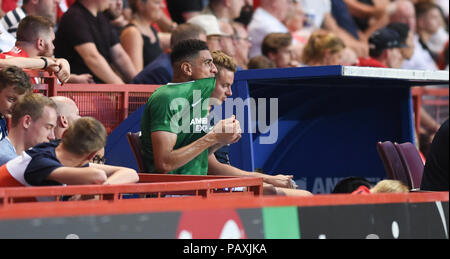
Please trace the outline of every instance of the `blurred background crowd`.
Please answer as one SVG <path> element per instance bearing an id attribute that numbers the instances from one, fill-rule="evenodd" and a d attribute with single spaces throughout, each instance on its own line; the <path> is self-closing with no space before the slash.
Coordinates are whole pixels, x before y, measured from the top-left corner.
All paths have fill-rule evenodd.
<path id="1" fill-rule="evenodd" d="M 68 83 L 149 84 L 167 84 L 172 80 L 173 74 L 170 61 L 171 48 L 182 40 L 199 39 L 207 42 L 210 51 L 220 50 L 232 57 L 239 66 L 238 70 L 311 66 L 344 65 L 425 70 L 448 70 L 448 22 L 449 2 L 445 0 L 188 0 L 0 0 L 0 53 L 13 56 L 48 56 L 67 60 L 70 65 L 71 74 Z M 428 136 L 429 143 L 442 122 L 434 120 L 423 110 L 421 135 Z M 42 33 L 38 25 L 41 20 L 24 22 L 19 36 L 18 32 L 22 20 L 27 16 L 42 17 L 49 21 L 54 31 Z"/>

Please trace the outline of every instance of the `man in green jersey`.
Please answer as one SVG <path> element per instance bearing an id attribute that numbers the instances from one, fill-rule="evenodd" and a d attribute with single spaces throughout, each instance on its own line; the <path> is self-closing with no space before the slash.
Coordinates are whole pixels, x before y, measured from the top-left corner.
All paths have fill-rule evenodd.
<path id="1" fill-rule="evenodd" d="M 150 98 L 146 107 L 141 125 L 142 135 L 141 139 L 145 166 L 148 172 L 152 173 L 191 174 L 206 175 L 208 171 L 208 149 L 214 146 L 232 144 L 241 138 L 239 123 L 234 119 L 229 119 L 218 124 L 217 129 L 222 126 L 227 128 L 229 133 L 223 133 L 215 134 L 218 130 L 209 131 L 208 116 L 209 99 L 216 85 L 215 75 L 217 71 L 206 43 L 198 40 L 188 40 L 180 43 L 173 49 L 171 57 L 174 70 L 174 77 L 173 82 L 158 89 Z"/>
<path id="2" fill-rule="evenodd" d="M 229 165 L 218 162 L 213 153 L 222 146 L 235 143 L 240 140 L 242 131 L 239 122 L 233 117 L 220 121 L 210 130 L 208 118 L 209 106 L 222 104 L 226 98 L 231 96 L 231 86 L 233 82 L 236 66 L 231 58 L 220 52 L 214 52 L 212 57 L 205 42 L 195 40 L 188 40 L 180 43 L 174 48 L 171 57 L 174 70 L 174 82 L 158 89 L 150 98 L 146 107 L 141 125 L 142 131 L 141 141 L 146 168 L 148 173 L 159 173 L 182 174 L 245 176 L 262 177 L 265 183 L 264 193 L 276 194 L 297 195 L 303 196 L 312 194 L 306 191 L 296 190 L 291 176 L 279 175 L 274 176 L 244 171 Z M 218 61 L 218 66 L 214 65 L 214 61 Z"/>

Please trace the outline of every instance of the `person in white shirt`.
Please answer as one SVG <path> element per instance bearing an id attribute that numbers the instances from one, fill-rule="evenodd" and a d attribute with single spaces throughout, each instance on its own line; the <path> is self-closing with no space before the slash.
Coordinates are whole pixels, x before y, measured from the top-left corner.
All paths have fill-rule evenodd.
<path id="1" fill-rule="evenodd" d="M 49 98 L 40 94 L 29 94 L 24 97 L 16 104 L 12 113 L 12 128 L 11 128 L 8 136 L 0 142 L 0 165 L 4 164 L 18 156 L 23 152 L 36 145 L 41 143 L 48 142 L 55 139 L 54 130 L 57 119 L 56 104 Z"/>
<path id="2" fill-rule="evenodd" d="M 304 29 L 310 30 L 311 32 L 321 28 L 327 15 L 331 13 L 332 9 L 331 0 L 313 0 L 315 1 L 307 0 L 298 0 L 301 5 L 306 17 L 306 21 Z"/>
<path id="3" fill-rule="evenodd" d="M 437 57 L 443 50 L 446 44 L 449 39 L 449 35 L 444 28 L 444 21 L 439 6 L 435 4 L 431 3 L 420 3 L 415 6 L 416 10 L 417 32 L 420 37 L 421 41 L 429 50 L 433 56 L 433 57 Z"/>
<path id="4" fill-rule="evenodd" d="M 5 28 L 1 25 L 0 26 L 0 53 L 9 51 L 14 47 L 16 39 L 15 38 L 15 37 L 8 33 Z"/>
<path id="5" fill-rule="evenodd" d="M 286 18 L 288 14 L 288 11 L 291 6 L 291 0 L 261 0 L 261 6 L 255 12 L 252 20 L 248 28 L 248 32 L 251 39 L 252 46 L 249 54 L 251 58 L 262 55 L 261 48 L 262 43 L 264 39 L 268 34 L 273 33 L 288 33 L 289 31 L 287 27 L 282 23 Z"/>
<path id="6" fill-rule="evenodd" d="M 395 22 L 404 23 L 408 24 L 410 28 L 414 33 L 414 53 L 410 59 L 403 62 L 402 69 L 423 70 L 437 70 L 437 66 L 435 62 L 428 51 L 425 50 L 420 43 L 419 37 L 416 31 L 417 22 L 416 21 L 416 15 L 414 5 L 410 1 L 406 0 L 399 0 L 396 2 L 396 6 L 395 10 L 390 17 L 390 22 Z"/>

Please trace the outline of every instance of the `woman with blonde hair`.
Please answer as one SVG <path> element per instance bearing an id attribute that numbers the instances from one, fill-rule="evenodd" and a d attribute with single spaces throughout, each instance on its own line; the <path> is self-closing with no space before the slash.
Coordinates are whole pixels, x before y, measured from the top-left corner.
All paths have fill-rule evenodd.
<path id="1" fill-rule="evenodd" d="M 302 60 L 303 64 L 309 66 L 324 66 L 339 65 L 342 63 L 343 53 L 346 47 L 344 42 L 338 37 L 332 33 L 320 30 L 313 33 L 310 38 L 303 51 Z"/>
<path id="2" fill-rule="evenodd" d="M 163 0 L 128 0 L 129 4 L 133 14 L 131 21 L 123 30 L 121 34 L 121 44 L 131 59 L 137 70 L 142 71 L 145 66 L 155 60 L 160 55 L 163 53 L 157 31 L 152 25 L 155 22 L 162 18 L 163 13 L 162 9 L 164 5 Z"/>

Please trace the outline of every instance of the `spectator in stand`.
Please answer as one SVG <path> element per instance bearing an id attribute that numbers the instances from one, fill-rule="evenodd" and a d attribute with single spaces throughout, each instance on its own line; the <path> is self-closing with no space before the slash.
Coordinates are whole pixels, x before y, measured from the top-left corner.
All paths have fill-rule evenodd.
<path id="1" fill-rule="evenodd" d="M 30 79 L 28 75 L 21 69 L 17 67 L 13 66 L 11 67 L 7 67 L 0 70 L 0 141 L 8 136 L 7 122 L 5 116 L 11 116 L 15 103 L 22 97 L 26 94 L 32 92 L 32 87 L 30 83 Z"/>
<path id="2" fill-rule="evenodd" d="M 60 0 L 24 0 L 22 6 L 18 6 L 13 10 L 9 11 L 0 21 L 0 26 L 1 30 L 5 30 L 4 35 L 0 37 L 6 40 L 0 44 L 1 48 L 1 51 L 9 51 L 14 47 L 17 29 L 20 22 L 25 16 L 30 15 L 38 15 L 46 17 L 54 23 L 56 23 L 56 11 L 57 5 Z"/>
<path id="3" fill-rule="evenodd" d="M 138 72 L 142 71 L 144 67 L 152 62 L 163 53 L 157 31 L 157 30 L 151 25 L 162 17 L 162 10 L 163 4 L 162 0 L 129 0 L 129 4 L 133 14 L 132 19 L 128 25 L 122 30 L 121 37 L 121 43 L 124 49 L 130 57 L 134 65 Z"/>
<path id="4" fill-rule="evenodd" d="M 53 23 L 45 17 L 29 15 L 21 20 L 17 32 L 17 40 L 14 47 L 10 52 L 2 53 L 9 56 L 24 57 L 46 57 L 47 59 L 52 59 L 54 49 L 53 41 L 55 37 L 53 29 Z M 60 69 L 55 75 L 60 79 L 62 83 L 85 83 L 83 84 L 93 83 L 92 75 L 88 74 L 78 75 L 74 74 L 70 74 L 70 66 L 67 60 L 63 59 L 53 59 L 55 63 L 59 65 Z"/>
<path id="5" fill-rule="evenodd" d="M 18 0 L 0 0 L 0 18 L 2 18 L 5 14 L 5 13 L 10 11 L 16 8 L 18 3 Z"/>
<path id="6" fill-rule="evenodd" d="M 0 68 L 5 68 L 11 66 L 16 66 L 22 69 L 42 70 L 46 70 L 51 73 L 55 72 L 60 71 L 61 68 L 56 64 L 55 59 L 50 59 L 42 57 L 36 58 L 30 58 L 17 56 L 13 56 L 5 55 L 4 53 L 0 53 Z"/>
<path id="7" fill-rule="evenodd" d="M 7 31 L 9 33 L 16 37 L 16 34 L 20 21 L 28 15 L 37 15 L 45 17 L 55 24 L 56 24 L 57 5 L 61 0 L 23 0 L 23 5 L 7 13 L 0 21 L 0 23 Z"/>
<path id="8" fill-rule="evenodd" d="M 25 151 L 39 144 L 51 141 L 55 139 L 54 129 L 56 126 L 57 117 L 56 110 L 56 104 L 49 98 L 40 94 L 28 94 L 15 105 L 12 115 L 12 128 L 11 128 L 8 136 L 0 142 L 0 165 L 6 164 L 9 161 L 17 157 Z"/>
<path id="9" fill-rule="evenodd" d="M 43 70 L 49 71 L 50 75 L 55 74 L 59 80 L 63 83 L 67 82 L 70 76 L 70 68 L 68 65 L 67 61 L 61 62 L 60 60 L 57 64 L 57 59 L 41 57 L 39 58 L 32 58 L 11 56 L 0 53 L 0 68 L 6 68 L 12 66 L 16 66 L 22 69 Z"/>
<path id="10" fill-rule="evenodd" d="M 288 28 L 293 38 L 296 43 L 293 47 L 293 54 L 296 61 L 301 63 L 301 57 L 304 48 L 307 43 L 310 36 L 312 32 L 311 30 L 304 29 L 304 25 L 306 21 L 306 17 L 301 4 L 297 0 L 293 4 L 293 8 L 291 8 L 286 19 L 284 22 Z"/>
<path id="11" fill-rule="evenodd" d="M 317 0 L 313 1 L 307 0 L 299 0 L 302 6 L 304 12 L 307 18 L 305 29 L 313 31 L 320 29 L 324 29 L 325 30 L 333 33 L 343 41 L 347 47 L 351 48 L 359 57 L 368 57 L 369 48 L 366 41 L 361 41 L 341 27 L 333 16 L 332 11 L 332 0 Z M 339 5 L 345 9 L 341 12 L 346 12 L 348 15 L 348 11 L 345 6 Z"/>
<path id="12" fill-rule="evenodd" d="M 414 31 L 409 28 L 408 24 L 402 23 L 391 23 L 386 27 L 393 30 L 394 30 L 399 34 L 401 41 L 405 46 L 404 48 L 401 48 L 401 50 L 404 60 L 409 60 L 413 57 L 415 47 L 414 42 Z"/>
<path id="13" fill-rule="evenodd" d="M 192 18 L 200 14 L 204 8 L 205 7 L 204 0 L 167 0 L 167 5 L 168 9 L 173 21 L 179 24 L 182 24 L 186 22 Z"/>
<path id="14" fill-rule="evenodd" d="M 359 62 L 359 58 L 355 52 L 351 49 L 348 47 L 347 47 L 343 50 L 342 54 L 342 58 L 340 64 L 340 65 L 345 66 L 357 66 Z"/>
<path id="15" fill-rule="evenodd" d="M 108 19 L 104 16 L 103 11 L 108 8 L 108 1 L 104 0 L 77 0 L 63 16 L 59 25 L 55 40 L 55 56 L 67 58 L 71 66 L 72 71 L 77 74 L 92 74 L 95 82 L 99 83 L 122 84 L 130 81 L 136 76 L 137 72 L 130 58 L 123 48 Z M 110 65 L 112 65 L 120 74 L 116 74 Z"/>
<path id="16" fill-rule="evenodd" d="M 246 29 L 243 24 L 237 22 L 233 22 L 232 24 L 234 31 L 234 42 L 233 40 L 235 50 L 235 54 L 233 57 L 235 61 L 239 68 L 246 69 L 249 61 L 248 55 L 249 57 L 249 51 L 251 47 L 251 40 L 248 35 L 248 33 Z"/>
<path id="17" fill-rule="evenodd" d="M 207 151 L 205 154 L 205 149 L 209 147 L 207 142 L 200 144 L 200 148 L 194 148 L 187 150 L 179 150 L 183 145 L 177 139 L 185 138 L 184 145 L 192 142 L 199 137 L 192 136 L 185 131 L 177 131 L 170 123 L 171 119 L 170 102 L 168 101 L 179 97 L 188 98 L 192 94 L 190 90 L 193 86 L 189 83 L 185 83 L 191 81 L 198 82 L 199 89 L 202 89 L 201 93 L 205 98 L 209 98 L 214 88 L 215 80 L 206 80 L 209 82 L 202 82 L 201 79 L 214 77 L 217 71 L 210 53 L 205 42 L 198 40 L 187 40 L 179 43 L 173 48 L 171 55 L 171 61 L 174 72 L 173 84 L 164 86 L 151 96 L 146 106 L 141 125 L 142 127 L 142 134 L 141 138 L 144 160 L 146 171 L 150 173 L 154 172 L 167 173 L 172 171 L 175 173 L 199 173 L 206 174 L 206 165 L 204 162 L 200 163 L 192 160 L 201 154 L 203 158 L 207 158 Z M 202 112 L 202 117 L 207 115 Z M 198 131 L 188 131 L 191 132 L 200 132 Z"/>
<path id="18" fill-rule="evenodd" d="M 54 129 L 55 137 L 57 139 L 62 139 L 64 134 L 73 123 L 80 118 L 79 110 L 76 104 L 72 99 L 62 96 L 54 96 L 49 98 L 56 104 L 57 119 L 56 126 Z"/>
<path id="19" fill-rule="evenodd" d="M 395 2 L 396 6 L 395 11 L 390 17 L 390 21 L 393 22 L 407 23 L 414 34 L 414 52 L 412 56 L 409 60 L 404 60 L 402 67 L 403 69 L 426 70 L 432 70 L 430 71 L 438 70 L 437 64 L 421 42 L 416 30 L 417 26 L 416 13 L 413 3 L 407 0 L 398 0 Z M 422 106 L 420 110 L 421 116 L 421 128 L 417 129 L 420 140 L 420 149 L 425 155 L 427 148 L 432 141 L 432 137 L 440 127 L 440 125 Z"/>
<path id="20" fill-rule="evenodd" d="M 62 16 L 74 2 L 78 1 L 76 0 L 60 0 L 57 9 L 57 19 L 58 23 L 60 21 Z"/>
<path id="21" fill-rule="evenodd" d="M 164 85 L 172 82 L 173 76 L 173 71 L 171 62 L 170 57 L 170 53 L 163 53 L 154 61 L 150 64 L 145 67 L 143 71 L 138 74 L 131 82 L 133 84 L 145 84 Z M 177 44 L 182 41 L 192 39 L 196 39 L 201 40 L 206 42 L 207 40 L 206 32 L 201 27 L 194 24 L 189 24 L 188 23 L 179 25 L 172 33 L 171 40 L 171 49 Z"/>
<path id="22" fill-rule="evenodd" d="M 258 56 L 251 59 L 250 60 L 248 64 L 248 69 L 267 69 L 276 68 L 276 66 L 273 61 L 268 58 L 265 56 Z"/>
<path id="23" fill-rule="evenodd" d="M 438 5 L 439 5 L 442 11 L 444 18 L 445 16 L 448 20 L 449 14 L 449 1 L 445 0 L 435 0 L 434 2 Z"/>
<path id="24" fill-rule="evenodd" d="M 217 17 L 218 20 L 222 20 L 226 22 L 230 23 L 235 19 L 239 18 L 241 11 L 244 6 L 244 0 L 209 0 L 209 5 L 203 10 L 203 14 L 211 14 Z"/>
<path id="25" fill-rule="evenodd" d="M 370 182 L 363 178 L 359 177 L 350 177 L 342 180 L 336 185 L 332 193 L 335 194 L 351 194 L 356 195 L 361 194 L 365 195 L 379 193 L 409 193 L 409 188 L 404 184 L 400 181 L 396 180 L 385 180 L 378 182 L 373 188 Z"/>
<path id="26" fill-rule="evenodd" d="M 222 42 L 223 38 L 231 35 L 227 35 L 221 31 L 220 24 L 216 17 L 212 15 L 198 15 L 188 21 L 187 23 L 192 24 L 198 25 L 206 31 L 208 48 L 212 51 L 218 50 L 222 50 L 223 43 Z"/>
<path id="27" fill-rule="evenodd" d="M 426 191 L 449 191 L 449 133 L 449 120 L 447 120 L 438 131 L 435 136 L 430 147 L 430 151 L 427 156 L 427 161 L 424 169 L 423 176 L 421 184 L 421 190 Z"/>
<path id="28" fill-rule="evenodd" d="M 105 129 L 101 123 L 92 118 L 81 118 L 70 127 L 62 140 L 57 140 L 38 145 L 22 153 L 22 155 L 8 162 L 7 164 L 0 167 L 0 186 L 5 187 L 40 186 L 101 184 L 105 185 L 134 183 L 138 181 L 139 177 L 133 169 L 89 163 L 89 161 L 106 145 L 107 134 Z"/>
<path id="29" fill-rule="evenodd" d="M 113 29 L 117 35 L 119 37 L 120 37 L 120 33 L 122 30 L 128 23 L 123 14 L 123 0 L 113 0 L 109 1 L 109 7 L 104 12 L 104 14 L 109 20 L 112 25 Z"/>
<path id="30" fill-rule="evenodd" d="M 10 50 L 14 45 L 16 40 L 15 37 L 8 33 L 2 25 L 0 25 L 0 53 L 6 51 Z"/>
<path id="31" fill-rule="evenodd" d="M 327 18 L 331 21 L 333 20 L 331 14 L 331 0 L 319 0 L 315 1 L 303 0 L 298 0 L 301 6 L 305 16 L 305 20 L 304 29 L 309 30 L 311 33 L 321 28 L 325 29 Z"/>
<path id="32" fill-rule="evenodd" d="M 384 28 L 377 31 L 373 34 L 369 40 L 370 46 L 370 59 L 360 59 L 360 66 L 366 66 L 388 68 L 401 68 L 403 63 L 404 58 L 402 54 L 401 49 L 406 47 L 405 43 L 402 40 L 397 32 L 397 31 L 388 28 Z"/>
<path id="33" fill-rule="evenodd" d="M 375 31 L 384 27 L 389 23 L 389 15 L 395 7 L 395 4 L 390 2 L 390 0 L 343 0 L 348 7 L 348 9 L 354 20 L 360 32 L 359 35 L 363 40 L 367 40 Z"/>
<path id="34" fill-rule="evenodd" d="M 292 37 L 290 33 L 271 33 L 266 36 L 263 42 L 262 47 L 262 51 L 263 55 L 267 57 L 274 62 L 277 68 L 299 67 L 299 65 L 294 59 L 292 48 Z"/>
<path id="35" fill-rule="evenodd" d="M 14 53 L 24 57 L 34 57 L 39 56 L 52 57 L 54 49 L 53 41 L 55 37 L 53 29 L 54 24 L 49 20 L 46 17 L 29 15 L 20 21 L 17 32 L 17 40 L 14 48 L 9 52 L 4 54 L 8 55 L 8 53 Z"/>
<path id="36" fill-rule="evenodd" d="M 253 17 L 254 9 L 254 0 L 244 0 L 244 5 L 241 9 L 241 12 L 239 17 L 235 19 L 235 21 L 242 24 L 246 27 L 249 25 Z"/>
<path id="37" fill-rule="evenodd" d="M 448 32 L 443 28 L 444 21 L 442 18 L 441 12 L 439 6 L 433 3 L 422 2 L 415 6 L 416 11 L 417 27 L 417 32 L 419 36 L 420 42 L 424 48 L 424 49 L 428 51 L 435 61 L 437 61 L 439 55 L 444 48 L 445 44 L 449 39 Z"/>
<path id="38" fill-rule="evenodd" d="M 389 180 L 384 180 L 377 183 L 374 187 L 370 189 L 370 193 L 374 194 L 377 193 L 409 193 L 410 191 L 408 187 L 403 182 L 396 180 L 391 180 L 387 179 Z"/>
<path id="39" fill-rule="evenodd" d="M 268 34 L 273 33 L 288 33 L 289 31 L 287 27 L 283 24 L 288 14 L 289 8 L 291 8 L 291 0 L 261 0 L 261 6 L 256 10 L 254 14 L 251 22 L 248 27 L 248 33 L 251 40 L 252 45 L 249 56 L 251 58 L 262 55 L 261 49 L 264 39 Z"/>
<path id="40" fill-rule="evenodd" d="M 439 68 L 440 70 L 444 70 L 449 71 L 449 42 L 447 42 L 444 49 L 440 55 L 439 58 L 439 63 L 438 61 Z"/>
<path id="41" fill-rule="evenodd" d="M 416 15 L 414 5 L 410 1 L 406 0 L 397 0 L 395 3 L 395 11 L 391 14 L 390 19 L 390 23 L 394 22 L 405 23 L 409 25 L 410 30 L 412 30 L 414 34 L 414 53 L 410 60 L 404 60 L 402 68 L 404 69 L 427 70 L 437 70 L 437 66 L 435 62 L 429 52 L 425 50 L 420 42 L 420 39 L 416 31 Z"/>
<path id="42" fill-rule="evenodd" d="M 346 47 L 344 42 L 338 37 L 332 33 L 325 31 L 320 30 L 313 33 L 303 51 L 302 58 L 303 64 L 309 66 L 327 66 L 338 65 L 342 64 L 342 56 Z"/>

